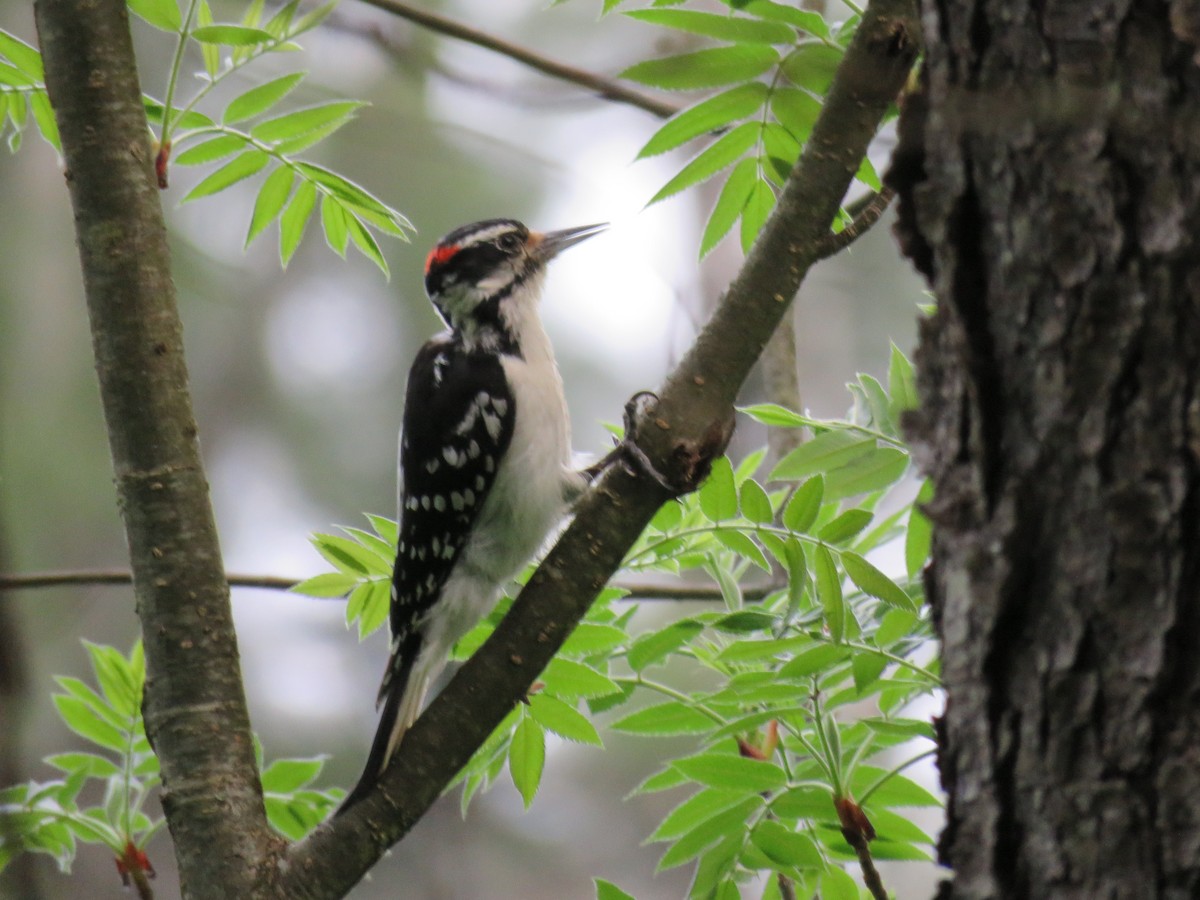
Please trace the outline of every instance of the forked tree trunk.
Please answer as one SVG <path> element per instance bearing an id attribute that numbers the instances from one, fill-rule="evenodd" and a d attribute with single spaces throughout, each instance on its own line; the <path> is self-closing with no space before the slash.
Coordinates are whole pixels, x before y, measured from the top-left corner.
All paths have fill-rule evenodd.
<path id="1" fill-rule="evenodd" d="M 1027 3 L 1014 0 L 925 0 L 923 24 L 927 56 L 924 89 L 905 109 L 894 181 L 901 192 L 901 242 L 936 290 L 938 311 L 923 324 L 918 359 L 922 408 L 910 432 L 936 489 L 934 563 L 926 579 L 942 640 L 948 703 L 941 730 L 941 772 L 951 801 L 940 853 L 955 872 L 940 894 L 945 898 L 1192 898 L 1200 896 L 1200 330 L 1200 20 L 1197 3 Z"/>

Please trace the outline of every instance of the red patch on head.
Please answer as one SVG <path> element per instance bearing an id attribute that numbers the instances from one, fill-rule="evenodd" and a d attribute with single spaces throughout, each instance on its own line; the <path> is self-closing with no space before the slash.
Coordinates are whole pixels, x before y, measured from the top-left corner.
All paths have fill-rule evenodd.
<path id="1" fill-rule="evenodd" d="M 436 246 L 427 256 L 425 264 L 425 273 L 427 274 L 436 266 L 442 265 L 449 261 L 460 249 L 460 245 L 455 244 Z"/>

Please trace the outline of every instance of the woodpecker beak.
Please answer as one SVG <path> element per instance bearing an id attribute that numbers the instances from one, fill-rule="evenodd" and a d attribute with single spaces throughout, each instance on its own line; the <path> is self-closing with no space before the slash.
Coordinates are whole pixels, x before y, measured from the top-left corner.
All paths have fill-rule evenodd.
<path id="1" fill-rule="evenodd" d="M 603 223 L 549 232 L 534 232 L 530 234 L 529 243 L 530 251 L 540 262 L 545 263 L 552 259 L 564 250 L 589 238 L 607 229 L 608 223 Z"/>

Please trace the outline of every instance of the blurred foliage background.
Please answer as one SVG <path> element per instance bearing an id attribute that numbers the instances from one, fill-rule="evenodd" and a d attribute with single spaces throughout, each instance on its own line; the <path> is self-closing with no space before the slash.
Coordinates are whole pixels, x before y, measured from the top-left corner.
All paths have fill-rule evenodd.
<path id="1" fill-rule="evenodd" d="M 601 423 L 619 421 L 623 402 L 636 390 L 655 387 L 683 349 L 742 258 L 734 237 L 698 265 L 695 249 L 715 193 L 694 190 L 644 210 L 643 205 L 688 157 L 687 150 L 634 164 L 634 156 L 659 123 L 645 112 L 601 100 L 489 52 L 436 36 L 362 4 L 347 2 L 306 41 L 302 60 L 291 53 L 252 67 L 239 90 L 299 67 L 310 71 L 298 103 L 353 96 L 370 102 L 355 121 L 309 154 L 406 213 L 419 231 L 414 243 L 385 242 L 391 282 L 361 255 L 339 260 L 312 227 L 288 269 L 281 272 L 273 232 L 243 252 L 253 186 L 180 207 L 179 200 L 201 174 L 176 166 L 164 193 L 197 414 L 228 571 L 302 578 L 325 568 L 306 537 L 335 523 L 361 525 L 363 511 L 394 515 L 396 438 L 407 368 L 417 347 L 440 326 L 421 289 L 423 256 L 439 235 L 464 222 L 495 216 L 515 216 L 540 229 L 612 221 L 611 231 L 565 256 L 552 270 L 544 315 L 559 355 L 580 452 L 601 453 L 610 444 Z M 32 132 L 18 154 L 0 158 L 0 568 L 10 572 L 127 567 L 94 375 L 62 163 Z M 653 874 L 660 850 L 639 845 L 674 801 L 669 795 L 620 800 L 651 768 L 664 746 L 606 733 L 607 752 L 562 744 L 552 746 L 542 792 L 528 814 L 508 784 L 477 800 L 465 822 L 453 797 L 438 805 L 351 896 L 570 898 L 592 896 L 591 876 L 609 877 L 642 899 L 685 894 L 689 869 Z M 347 786 L 357 775 L 375 724 L 373 699 L 386 653 L 381 633 L 360 646 L 338 603 L 261 590 L 233 591 L 250 709 L 268 756 L 329 755 L 328 779 Z M 885 374 L 888 338 L 910 351 L 921 286 L 893 248 L 886 219 L 852 249 L 814 269 L 794 306 L 802 403 L 818 415 L 839 415 L 850 402 L 843 385 L 858 371 Z M 80 636 L 128 649 L 138 629 L 129 588 L 93 586 L 2 593 L 4 659 L 22 666 L 22 694 L 0 707 L 4 739 L 17 747 L 18 777 L 47 777 L 39 758 L 69 748 L 72 739 L 48 703 L 53 674 L 88 675 Z M 649 56 L 688 49 L 678 39 L 580 0 L 547 9 L 536 3 L 455 0 L 429 7 L 558 59 L 608 75 Z M 86 850 L 68 878 L 43 857 L 33 859 L 42 898 L 126 897 L 110 859 Z M 143 85 L 158 95 L 173 45 L 168 37 L 134 21 Z M 31 4 L 0 0 L 0 26 L 35 43 Z M 934 874 L 908 864 L 886 877 L 901 896 L 927 895 Z M 161 897 L 176 896 L 169 843 L 161 837 L 150 847 Z M 763 432 L 743 419 L 733 453 L 763 443 Z M 892 140 L 885 134 L 872 156 L 882 171 Z M 217 19 L 236 19 L 242 9 L 214 2 Z M 1 880 L 0 896 L 29 896 Z"/>

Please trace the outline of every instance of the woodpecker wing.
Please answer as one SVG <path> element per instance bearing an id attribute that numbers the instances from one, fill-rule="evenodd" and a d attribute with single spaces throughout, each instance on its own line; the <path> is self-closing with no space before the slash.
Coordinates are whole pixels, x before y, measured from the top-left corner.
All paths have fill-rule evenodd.
<path id="1" fill-rule="evenodd" d="M 394 656 L 380 691 L 381 702 L 393 686 L 396 676 L 405 677 L 420 648 L 420 626 L 425 615 L 434 606 L 468 538 L 491 487 L 514 430 L 516 409 L 499 356 L 490 353 L 467 350 L 460 342 L 442 338 L 428 342 L 418 355 L 409 374 L 400 460 L 402 475 L 400 523 L 390 617 Z"/>

